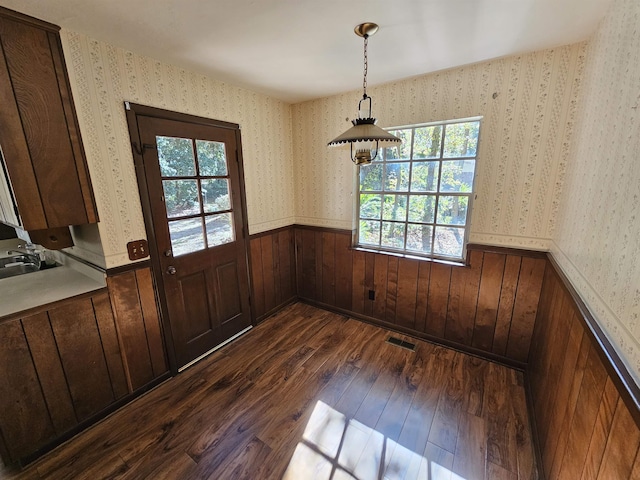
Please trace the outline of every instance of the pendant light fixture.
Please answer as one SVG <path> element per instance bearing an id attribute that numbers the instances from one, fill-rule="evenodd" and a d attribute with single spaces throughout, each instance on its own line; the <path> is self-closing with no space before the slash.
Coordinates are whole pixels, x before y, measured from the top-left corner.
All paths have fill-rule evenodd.
<path id="1" fill-rule="evenodd" d="M 358 105 L 358 118 L 352 120 L 353 127 L 329 142 L 327 146 L 349 147 L 352 161 L 357 165 L 366 165 L 371 163 L 377 156 L 381 148 L 401 144 L 401 139 L 375 125 L 376 119 L 372 117 L 372 99 L 367 94 L 368 57 L 367 56 L 368 38 L 376 33 L 379 27 L 376 23 L 367 22 L 356 26 L 354 30 L 356 34 L 364 39 L 364 63 L 363 96 Z"/>

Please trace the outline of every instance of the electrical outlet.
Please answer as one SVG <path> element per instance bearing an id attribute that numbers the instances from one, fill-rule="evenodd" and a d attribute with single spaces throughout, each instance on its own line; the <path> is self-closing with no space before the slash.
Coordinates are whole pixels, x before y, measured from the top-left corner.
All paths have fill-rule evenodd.
<path id="1" fill-rule="evenodd" d="M 147 257 L 149 256 L 148 245 L 147 241 L 143 239 L 144 240 L 138 240 L 127 243 L 127 248 L 130 261 L 131 260 L 135 260 Z"/>
<path id="2" fill-rule="evenodd" d="M 375 300 L 375 291 L 373 290 L 369 290 L 368 292 L 368 296 L 369 300 Z"/>

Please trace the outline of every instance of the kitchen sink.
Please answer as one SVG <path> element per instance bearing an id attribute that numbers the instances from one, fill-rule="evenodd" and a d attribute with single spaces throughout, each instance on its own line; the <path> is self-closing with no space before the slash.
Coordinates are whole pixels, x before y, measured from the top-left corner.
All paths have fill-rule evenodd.
<path id="1" fill-rule="evenodd" d="M 16 255 L 4 258 L 0 258 L 0 279 L 16 276 L 37 271 L 40 269 L 40 263 L 37 257 L 29 255 Z"/>

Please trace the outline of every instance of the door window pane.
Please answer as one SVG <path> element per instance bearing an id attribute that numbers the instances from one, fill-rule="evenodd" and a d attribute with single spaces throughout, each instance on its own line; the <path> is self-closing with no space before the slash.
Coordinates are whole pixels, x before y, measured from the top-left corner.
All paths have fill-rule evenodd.
<path id="1" fill-rule="evenodd" d="M 205 249 L 205 246 L 202 220 L 199 216 L 198 218 L 172 221 L 169 222 L 169 229 L 173 254 L 174 257 Z"/>
<path id="2" fill-rule="evenodd" d="M 196 140 L 196 145 L 200 175 L 205 176 L 227 176 L 227 161 L 225 148 L 225 144 L 220 142 L 200 140 Z"/>
<path id="3" fill-rule="evenodd" d="M 168 217 L 173 218 L 183 216 L 198 214 L 200 213 L 200 202 L 197 189 L 197 180 L 162 180 L 165 202 Z"/>
<path id="4" fill-rule="evenodd" d="M 224 213 L 204 217 L 205 218 L 208 246 L 213 247 L 224 244 L 229 243 L 234 241 L 233 218 L 232 213 Z"/>
<path id="5" fill-rule="evenodd" d="M 201 180 L 203 204 L 205 213 L 211 213 L 231 209 L 231 202 L 229 190 L 229 181 L 226 179 L 204 179 L 206 180 Z"/>
<path id="6" fill-rule="evenodd" d="M 190 139 L 170 137 L 157 136 L 156 141 L 160 166 L 161 175 L 165 177 L 182 176 L 195 176 L 195 161 L 192 142 Z"/>

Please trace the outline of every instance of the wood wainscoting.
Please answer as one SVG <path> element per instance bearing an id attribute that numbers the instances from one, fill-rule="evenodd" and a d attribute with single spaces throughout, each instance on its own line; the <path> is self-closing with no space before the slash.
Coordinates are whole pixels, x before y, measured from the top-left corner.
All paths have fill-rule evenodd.
<path id="1" fill-rule="evenodd" d="M 0 413 L 0 454 L 6 464 L 17 463 L 25 464 L 99 420 L 169 376 L 151 273 L 149 266 L 132 265 L 107 278 L 108 287 L 6 317 L 0 320 Z"/>
<path id="2" fill-rule="evenodd" d="M 0 383 L 0 430 L 1 434 L 0 451 L 6 463 L 16 462 L 30 455 L 71 431 L 84 421 L 95 415 L 126 394 L 127 390 L 109 298 L 105 289 L 58 304 L 51 308 L 4 320 L 0 324 L 0 375 L 3 379 Z"/>
<path id="3" fill-rule="evenodd" d="M 540 252 L 469 245 L 468 266 L 457 265 L 353 249 L 351 245 L 351 231 L 295 226 L 295 235 L 297 274 L 297 293 L 300 298 L 326 308 L 334 309 L 406 333 L 521 367 L 526 365 L 546 263 L 546 253 Z"/>
<path id="4" fill-rule="evenodd" d="M 117 274 L 107 276 L 107 282 L 119 335 L 128 388 L 132 392 L 148 384 L 168 371 L 168 366 L 161 328 L 160 319 L 155 296 L 155 289 L 150 267 L 146 266 L 137 269 L 134 264 L 133 268 Z"/>
<path id="5" fill-rule="evenodd" d="M 290 226 L 250 236 L 250 253 L 253 313 L 256 324 L 262 320 L 297 298 L 296 281 L 296 267 L 294 249 L 294 227 Z"/>
<path id="6" fill-rule="evenodd" d="M 530 400 L 541 458 L 540 470 L 546 479 L 611 479 L 622 480 L 640 478 L 640 459 L 637 455 L 640 444 L 640 412 L 637 405 L 638 389 L 592 317 L 551 257 L 544 279 L 526 376 L 529 382 Z"/>

